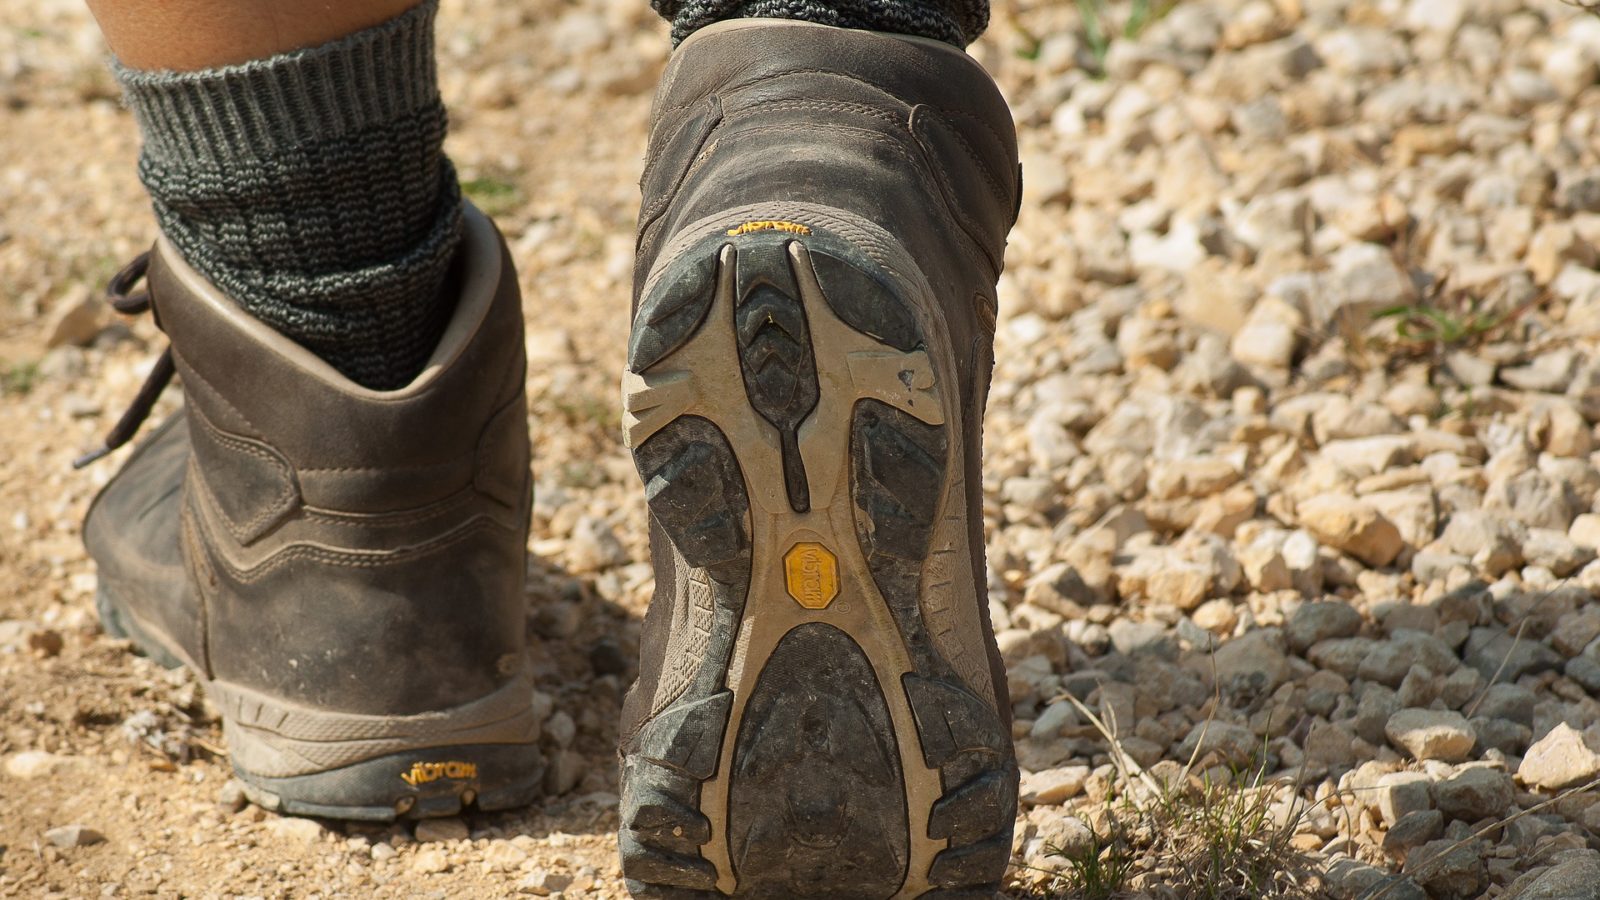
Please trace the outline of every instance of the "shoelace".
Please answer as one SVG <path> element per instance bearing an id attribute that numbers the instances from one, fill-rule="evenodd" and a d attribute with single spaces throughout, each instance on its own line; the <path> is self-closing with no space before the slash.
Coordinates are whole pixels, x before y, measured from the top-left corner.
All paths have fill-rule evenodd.
<path id="1" fill-rule="evenodd" d="M 159 357 L 130 405 L 106 436 L 102 446 L 75 459 L 72 464 L 74 469 L 80 469 L 106 456 L 126 444 L 136 435 L 176 371 L 170 344 Z M 113 310 L 131 316 L 151 311 L 151 297 L 148 289 L 133 291 L 134 287 L 143 280 L 149 266 L 150 250 L 137 256 L 110 279 L 106 289 L 106 298 Z"/>

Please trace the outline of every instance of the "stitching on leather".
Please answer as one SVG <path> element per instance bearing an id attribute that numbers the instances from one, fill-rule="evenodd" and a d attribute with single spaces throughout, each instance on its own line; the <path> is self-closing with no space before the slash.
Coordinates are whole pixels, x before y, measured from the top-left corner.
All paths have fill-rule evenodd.
<path id="1" fill-rule="evenodd" d="M 459 465 L 463 459 L 470 457 L 473 453 L 469 452 L 460 454 L 440 462 L 403 465 L 399 464 L 380 466 L 338 467 L 298 467 L 297 471 L 304 473 L 360 473 L 385 472 L 399 470 L 426 470 L 446 468 L 455 465 Z"/>
<path id="2" fill-rule="evenodd" d="M 1009 143 L 1003 134 L 995 129 L 988 121 L 964 110 L 952 110 L 930 104 L 921 104 L 928 108 L 935 110 L 942 116 L 949 118 L 960 118 L 970 121 L 989 134 L 1001 148 L 1007 147 Z"/>
<path id="3" fill-rule="evenodd" d="M 872 143 L 879 144 L 892 149 L 913 164 L 917 162 L 916 157 L 909 152 L 901 141 L 897 141 L 880 133 L 863 128 L 835 123 L 805 124 L 784 123 L 786 124 L 754 125 L 733 130 L 730 134 L 738 136 L 766 133 L 799 133 L 812 134 L 819 130 L 851 132 L 867 136 Z"/>
<path id="4" fill-rule="evenodd" d="M 210 656 L 211 637 L 209 631 L 209 610 L 214 592 L 214 570 L 209 555 L 198 535 L 199 526 L 189 502 L 185 501 L 179 505 L 179 519 L 182 537 L 181 555 L 188 576 L 199 601 L 198 605 L 200 652 L 200 662 L 207 678 L 215 676 Z M 187 482 L 197 473 L 197 462 L 191 454 Z"/>
<path id="5" fill-rule="evenodd" d="M 184 381 L 196 381 L 208 390 L 217 402 L 224 406 L 242 421 L 253 432 L 259 433 L 263 430 L 257 426 L 201 373 L 185 361 L 182 367 L 188 372 L 181 374 Z M 175 352 L 174 357 L 181 362 L 182 357 Z"/>
<path id="6" fill-rule="evenodd" d="M 654 202 L 642 209 L 640 215 L 641 233 L 663 213 L 677 195 L 678 191 L 703 154 L 703 149 L 725 120 L 725 110 L 715 95 L 709 95 L 686 109 L 703 104 L 707 107 L 701 132 L 689 150 L 689 158 L 683 162 L 679 172 L 664 188 Z M 647 167 L 640 180 L 641 191 L 662 160 L 668 158 L 663 149 L 683 137 L 690 123 L 686 122 L 664 143 L 662 152 L 656 152 L 653 143 Z"/>
<path id="7" fill-rule="evenodd" d="M 522 408 L 519 394 L 490 415 L 479 435 L 474 455 L 473 487 L 488 496 L 492 500 L 514 508 L 517 504 L 514 499 L 525 479 L 506 478 L 494 470 L 489 458 L 493 455 L 492 444 L 497 438 L 504 438 L 501 434 L 506 424 L 503 419 L 508 418 L 513 429 L 519 425 L 526 429 L 525 415 L 518 415 Z M 499 491 L 513 498 L 513 502 L 506 502 L 492 492 L 479 490 L 480 474 L 483 485 L 493 491 Z"/>
<path id="8" fill-rule="evenodd" d="M 968 224 L 968 220 L 962 217 L 951 215 L 957 226 L 971 238 L 971 245 L 976 246 L 982 251 L 991 269 L 997 273 L 1001 262 L 989 249 L 984 235 L 978 233 L 974 227 Z M 938 154 L 931 151 L 931 148 L 925 148 L 925 152 L 934 159 L 943 181 L 943 190 L 946 208 L 959 205 L 953 181 Z"/>
<path id="9" fill-rule="evenodd" d="M 293 508 L 293 502 L 297 495 L 294 485 L 292 468 L 279 456 L 256 447 L 239 438 L 226 434 L 210 422 L 204 411 L 196 408 L 194 419 L 200 423 L 206 434 L 226 448 L 262 459 L 278 473 L 283 487 L 275 499 L 247 522 L 240 526 L 219 503 L 218 508 L 237 538 L 243 542 L 245 534 L 254 532 L 263 525 L 279 517 Z M 202 474 L 199 480 L 209 495 L 214 493 L 208 479 Z"/>
<path id="10" fill-rule="evenodd" d="M 227 700 L 231 705 L 228 710 L 235 726 L 262 733 L 276 739 L 303 745 L 303 749 L 314 752 L 329 744 L 371 746 L 403 745 L 420 740 L 430 741 L 449 736 L 464 737 L 530 718 L 533 714 L 526 701 L 505 710 L 497 708 L 518 704 L 515 699 L 497 701 L 497 705 L 485 707 L 492 718 L 473 718 L 464 723 L 453 721 L 450 713 L 431 713 L 369 722 L 352 717 L 344 720 L 331 716 L 326 720 L 311 719 L 305 712 L 293 711 L 281 715 L 276 724 L 250 720 L 268 712 L 264 710 L 248 710 L 241 704 L 254 703 L 254 698 L 241 698 Z M 337 731 L 338 737 L 325 735 L 329 731 Z"/>
<path id="11" fill-rule="evenodd" d="M 772 111 L 811 110 L 854 112 L 887 122 L 904 130 L 905 119 L 881 108 L 859 103 L 805 98 L 793 98 L 777 100 L 760 101 L 725 114 L 723 121 L 728 122 Z"/>
<path id="12" fill-rule="evenodd" d="M 424 471 L 445 469 L 461 465 L 464 460 L 475 462 L 478 451 L 475 443 L 472 448 L 440 461 L 429 463 L 401 464 L 389 464 L 381 466 L 298 466 L 294 470 L 301 473 L 378 473 L 398 471 Z M 514 396 L 489 416 L 490 420 L 507 406 L 515 403 L 517 398 Z"/>
<path id="13" fill-rule="evenodd" d="M 433 541 L 408 547 L 404 550 L 384 552 L 381 558 L 372 558 L 366 555 L 340 552 L 302 544 L 293 546 L 277 553 L 257 566 L 249 569 L 240 569 L 224 558 L 219 560 L 220 567 L 234 580 L 241 584 L 251 584 L 289 563 L 304 559 L 335 567 L 358 569 L 375 569 L 409 561 L 449 547 L 475 536 L 482 531 L 493 529 L 509 533 L 515 530 L 481 514 L 464 525 Z"/>
<path id="14" fill-rule="evenodd" d="M 942 191 L 948 203 L 954 191 L 954 182 L 939 153 L 934 152 L 934 148 L 928 147 L 925 141 L 915 135 L 915 129 L 911 129 L 922 154 L 935 171 L 941 184 Z"/>
<path id="15" fill-rule="evenodd" d="M 939 111 L 943 115 L 967 119 L 990 134 L 1003 147 L 1007 145 L 1005 138 L 990 122 L 964 110 L 951 110 L 928 103 L 913 104 L 873 83 L 853 75 L 836 70 L 820 68 L 801 68 L 763 75 L 749 81 L 730 85 L 719 93 L 725 96 L 733 96 L 744 89 L 793 75 L 812 74 L 841 78 L 860 85 L 900 106 L 908 108 L 918 105 Z M 668 120 L 670 114 L 680 113 L 690 109 L 712 95 L 708 93 L 686 103 L 663 108 L 656 113 L 657 122 Z M 724 104 L 725 115 L 729 114 Z"/>
<path id="16" fill-rule="evenodd" d="M 654 212 L 651 224 L 655 223 L 677 198 L 683 188 L 711 157 L 710 151 L 720 139 L 719 135 L 723 132 L 724 122 L 720 122 L 702 139 L 699 150 L 676 180 L 671 189 L 662 199 L 662 208 Z"/>
<path id="17" fill-rule="evenodd" d="M 683 112 L 706 98 L 715 95 L 730 96 L 746 89 L 772 81 L 795 75 L 814 74 L 834 76 L 855 82 L 881 95 L 895 99 L 891 94 L 876 85 L 846 73 L 830 69 L 811 67 L 790 69 L 763 74 L 749 80 L 725 85 L 720 89 L 702 95 L 684 104 L 658 108 L 655 117 L 657 121 L 663 121 L 671 114 Z"/>
<path id="18" fill-rule="evenodd" d="M 931 124 L 941 125 L 944 132 L 952 136 L 989 186 L 995 200 L 1005 205 L 1006 196 L 1004 187 L 976 150 L 961 133 L 958 129 L 945 122 L 939 121 L 938 115 L 928 115 L 923 118 L 932 120 Z M 921 107 L 931 113 L 938 114 L 938 110 L 932 107 Z M 917 130 L 913 129 L 911 133 L 915 134 Z"/>
<path id="19" fill-rule="evenodd" d="M 473 487 L 465 487 L 444 500 L 410 511 L 375 514 L 355 514 L 305 506 L 301 508 L 301 519 L 314 520 L 320 524 L 351 528 L 378 528 L 401 527 L 447 516 L 470 503 L 477 495 Z M 209 487 L 198 495 L 198 503 L 203 504 L 210 516 L 219 517 L 226 522 L 227 518 Z M 241 540 L 239 546 L 246 546 Z"/>
<path id="20" fill-rule="evenodd" d="M 910 104 L 879 86 L 861 78 L 838 70 L 811 67 L 792 69 L 760 75 L 750 80 L 727 85 L 714 93 L 724 98 L 724 116 L 729 114 L 726 99 L 732 99 L 745 90 L 795 75 L 819 75 L 837 78 L 851 82 L 864 88 L 875 95 L 886 99 L 895 104 L 909 108 Z M 660 109 L 656 115 L 657 121 L 664 121 L 669 114 L 681 113 L 712 94 L 706 94 L 691 102 Z"/>
<path id="21" fill-rule="evenodd" d="M 792 124 L 756 125 L 734 129 L 730 132 L 730 136 L 741 136 L 757 134 L 774 134 L 797 133 L 811 135 L 820 130 L 850 132 L 866 136 L 871 143 L 888 148 L 903 158 L 916 169 L 925 169 L 926 165 L 920 166 L 917 157 L 911 153 L 902 141 L 895 140 L 880 133 L 863 128 L 832 123 L 806 125 Z M 693 168 L 683 176 L 686 181 L 694 172 Z M 953 218 L 945 208 L 947 218 Z M 943 206 L 948 206 L 948 201 Z"/>
<path id="22" fill-rule="evenodd" d="M 923 111 L 923 118 L 933 120 L 928 124 L 938 126 L 955 141 L 986 183 L 996 201 L 1004 203 L 1008 189 L 964 134 L 949 122 L 945 109 L 925 103 L 911 106 L 908 115 L 901 116 L 890 110 L 857 102 L 793 98 L 760 101 L 724 113 L 722 124 L 734 123 L 765 112 L 807 110 L 853 112 L 881 120 L 921 142 L 922 137 L 912 124 L 919 109 Z M 985 123 L 968 114 L 962 116 L 975 122 L 999 140 L 997 133 Z M 948 170 L 940 162 L 940 174 L 953 186 Z"/>
<path id="23" fill-rule="evenodd" d="M 881 97 L 887 98 L 894 103 L 909 107 L 905 101 L 876 84 L 851 74 L 832 69 L 818 68 L 800 68 L 771 73 L 730 86 L 725 93 L 732 94 L 773 81 L 796 75 L 812 74 L 837 78 L 854 83 Z"/>
<path id="24" fill-rule="evenodd" d="M 868 136 L 872 143 L 893 149 L 917 170 L 936 181 L 943 179 L 938 185 L 942 202 L 938 206 L 947 222 L 972 237 L 972 242 L 982 246 L 981 236 L 974 234 L 971 228 L 951 212 L 952 201 L 948 175 L 934 153 L 912 134 L 918 154 L 913 154 L 902 141 L 894 140 L 878 132 L 854 126 L 826 123 L 803 126 L 791 124 L 777 125 L 753 125 L 734 129 L 729 134 L 734 136 L 767 133 L 813 133 L 819 129 L 852 132 Z M 998 270 L 998 264 L 985 247 L 980 254 L 963 245 L 963 250 L 969 258 L 994 270 Z M 930 172 L 928 162 L 931 156 L 938 167 L 938 172 Z M 687 180 L 697 169 L 698 165 L 684 173 L 683 180 Z M 724 130 L 720 124 L 715 131 Z"/>
<path id="25" fill-rule="evenodd" d="M 418 509 L 391 513 L 355 513 L 305 506 L 301 508 L 305 519 L 323 524 L 354 528 L 363 527 L 383 527 L 414 524 L 442 516 L 471 502 L 476 493 L 467 487 L 446 498 Z"/>
<path id="26" fill-rule="evenodd" d="M 674 119 L 678 126 L 668 135 L 660 138 L 652 135 L 648 141 L 646 152 L 649 158 L 641 172 L 639 180 L 641 184 L 649 181 L 651 177 L 664 163 L 666 155 L 663 151 L 684 134 L 694 122 L 693 118 Z"/>
<path id="27" fill-rule="evenodd" d="M 674 120 L 679 122 L 678 126 L 669 136 L 658 138 L 652 135 L 647 152 L 651 156 L 641 174 L 640 179 L 641 184 L 647 182 L 663 163 L 667 157 L 663 150 L 682 138 L 696 121 L 695 117 Z M 708 107 L 703 113 L 696 111 L 696 117 L 703 114 L 708 120 L 713 112 L 710 95 L 685 107 L 684 112 L 703 105 Z"/>
<path id="28" fill-rule="evenodd" d="M 532 713 L 524 692 L 532 689 L 532 681 L 527 675 L 517 675 L 485 695 L 450 708 L 402 715 L 384 716 L 285 706 L 259 690 L 237 682 L 214 682 L 210 687 L 215 702 L 229 713 L 232 724 L 271 733 L 278 737 L 302 743 L 371 741 L 408 737 L 421 737 L 495 726 Z M 276 723 L 269 724 L 264 717 L 269 714 L 276 717 Z"/>
<path id="29" fill-rule="evenodd" d="M 971 242 L 980 249 L 991 270 L 997 274 L 1001 264 L 986 247 L 982 235 L 977 234 L 964 218 L 955 215 L 950 211 L 955 204 L 953 181 L 939 154 L 922 139 L 917 137 L 916 143 L 923 157 L 931 162 L 937 169 L 943 202 L 939 205 L 945 212 L 948 219 L 971 238 Z"/>

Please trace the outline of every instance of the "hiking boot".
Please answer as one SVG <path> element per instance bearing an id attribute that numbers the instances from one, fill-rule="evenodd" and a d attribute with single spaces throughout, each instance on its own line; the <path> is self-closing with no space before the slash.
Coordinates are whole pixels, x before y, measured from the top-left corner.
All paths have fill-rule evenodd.
<path id="1" fill-rule="evenodd" d="M 1017 789 L 1005 680 L 987 615 L 979 469 L 981 422 L 992 363 L 995 287 L 1020 191 L 1013 121 L 993 82 L 966 53 L 934 41 L 786 21 L 738 20 L 700 30 L 675 52 L 655 102 L 640 221 L 632 338 L 623 383 L 625 437 L 646 488 L 657 589 L 641 637 L 641 677 L 624 703 L 620 851 L 628 887 L 639 897 L 990 897 L 1008 865 Z"/>
<path id="2" fill-rule="evenodd" d="M 467 805 L 495 809 L 524 805 L 534 797 L 542 769 L 525 641 L 525 563 L 530 487 L 522 314 L 515 272 L 494 225 L 470 207 L 450 288 L 460 296 L 451 321 L 425 370 L 406 388 L 381 393 L 358 386 L 297 344 L 250 317 L 159 241 L 149 259 L 148 288 L 185 389 L 186 407 L 143 443 L 90 507 L 84 539 L 99 568 L 98 606 L 107 632 L 131 639 L 158 661 L 194 668 L 221 714 L 231 762 L 249 797 L 265 808 L 293 814 L 364 820 L 450 815 Z"/>

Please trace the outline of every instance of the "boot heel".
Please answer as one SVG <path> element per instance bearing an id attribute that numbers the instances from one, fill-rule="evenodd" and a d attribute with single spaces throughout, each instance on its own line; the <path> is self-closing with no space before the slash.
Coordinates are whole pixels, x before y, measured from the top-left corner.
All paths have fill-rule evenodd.
<path id="1" fill-rule="evenodd" d="M 526 806 L 539 797 L 543 763 L 538 747 L 531 745 L 467 745 L 395 753 L 327 771 L 284 778 L 260 777 L 234 766 L 250 800 L 266 809 L 284 814 L 361 821 L 386 821 L 451 816 L 470 808 L 488 812 Z"/>
<path id="2" fill-rule="evenodd" d="M 540 729 L 530 702 L 531 683 L 521 678 L 478 700 L 449 709 L 404 716 L 383 716 L 332 712 L 281 701 L 235 685 L 208 681 L 207 692 L 221 711 L 233 768 L 253 799 L 266 808 L 291 814 L 378 821 L 452 815 L 468 806 L 489 810 L 525 805 L 537 795 L 543 772 L 543 760 L 536 744 Z"/>

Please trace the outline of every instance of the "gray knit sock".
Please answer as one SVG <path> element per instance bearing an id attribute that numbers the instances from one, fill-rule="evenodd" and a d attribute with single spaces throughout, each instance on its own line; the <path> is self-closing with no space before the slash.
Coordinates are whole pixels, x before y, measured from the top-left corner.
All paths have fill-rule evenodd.
<path id="1" fill-rule="evenodd" d="M 424 367 L 454 307 L 442 289 L 462 228 L 460 193 L 454 170 L 441 151 L 447 119 L 436 85 L 432 32 L 437 0 L 430 0 L 394 19 L 322 46 L 217 69 L 187 73 L 137 71 L 113 65 L 145 139 L 139 169 L 162 230 L 187 261 L 251 314 L 309 349 L 356 382 L 376 390 L 406 385 Z"/>
<path id="2" fill-rule="evenodd" d="M 672 38 L 675 45 L 700 27 L 727 19 L 760 17 L 798 20 L 834 26 L 875 30 L 926 37 L 964 47 L 979 36 L 988 24 L 989 0 L 651 0 L 653 8 L 672 24 Z"/>

